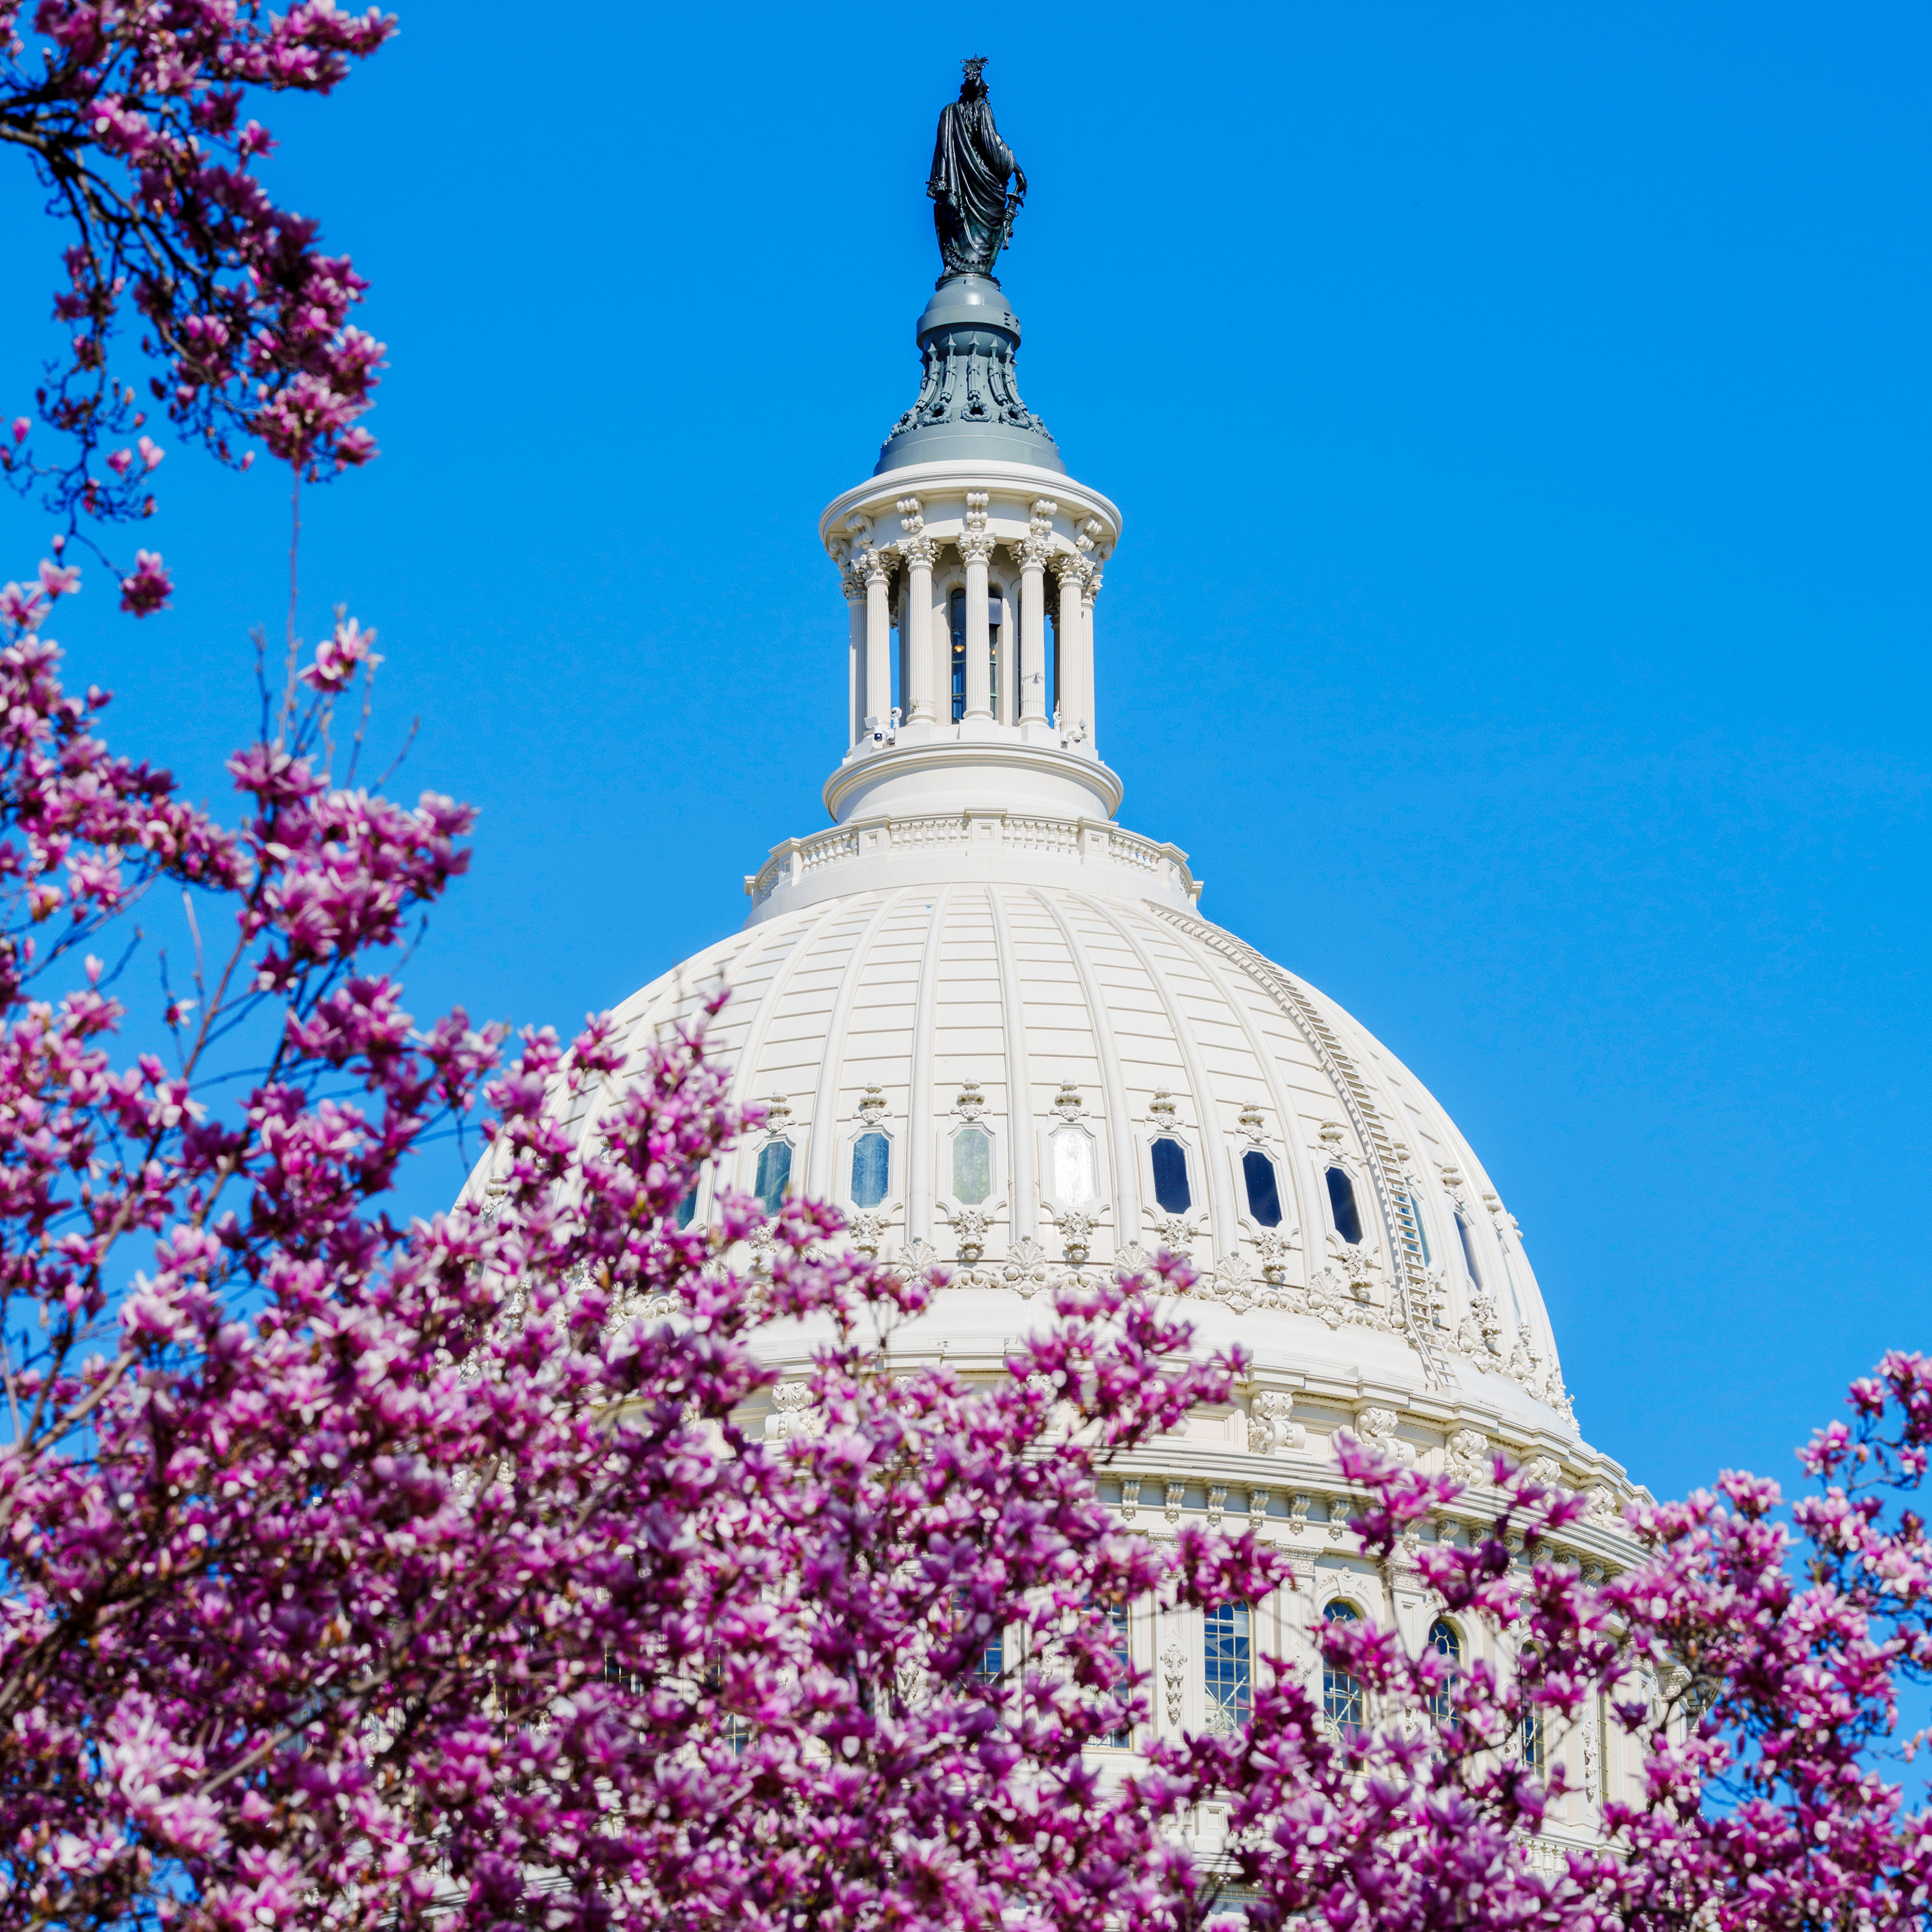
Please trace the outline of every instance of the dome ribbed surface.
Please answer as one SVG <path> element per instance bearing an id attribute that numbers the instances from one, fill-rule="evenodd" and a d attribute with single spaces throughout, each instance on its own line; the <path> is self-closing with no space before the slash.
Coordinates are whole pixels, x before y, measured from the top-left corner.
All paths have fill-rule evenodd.
<path id="1" fill-rule="evenodd" d="M 854 893 L 772 918 L 720 942 L 640 990 L 621 1008 L 634 1066 L 665 1024 L 692 1016 L 720 980 L 732 994 L 711 1035 L 740 1101 L 778 1104 L 768 1130 L 752 1135 L 704 1184 L 696 1211 L 704 1215 L 721 1185 L 756 1191 L 761 1149 L 775 1138 L 789 1145 L 791 1184 L 855 1214 L 854 1147 L 868 1131 L 887 1137 L 890 1180 L 868 1237 L 888 1263 L 953 1266 L 964 1292 L 998 1295 L 1012 1310 L 1070 1264 L 1067 1233 L 1051 1200 L 1054 1133 L 1070 1124 L 1090 1134 L 1096 1162 L 1086 1265 L 1102 1268 L 1172 1246 L 1199 1270 L 1203 1333 L 1240 1339 L 1263 1371 L 1290 1366 L 1324 1382 L 1472 1398 L 1539 1430 L 1574 1432 L 1550 1324 L 1520 1236 L 1472 1150 L 1417 1077 L 1338 1006 L 1220 929 L 1171 908 L 1049 885 L 954 882 Z M 962 1222 L 948 1157 L 962 1124 L 991 1136 L 992 1175 L 980 1230 Z M 1154 1142 L 1178 1142 L 1186 1179 L 1186 1212 L 1177 1219 L 1156 1199 Z M 1276 1180 L 1281 1216 L 1272 1229 L 1256 1220 L 1248 1154 L 1262 1155 Z M 1346 1240 L 1329 1170 L 1346 1174 L 1361 1238 Z M 596 1104 L 584 1104 L 576 1124 L 593 1126 Z"/>

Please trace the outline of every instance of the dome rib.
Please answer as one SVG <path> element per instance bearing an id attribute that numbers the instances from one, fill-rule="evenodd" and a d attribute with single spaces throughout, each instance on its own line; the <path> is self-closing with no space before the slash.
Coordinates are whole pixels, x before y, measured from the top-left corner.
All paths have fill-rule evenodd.
<path id="1" fill-rule="evenodd" d="M 931 903 L 925 950 L 921 961 L 916 994 L 908 1090 L 908 1145 L 905 1225 L 909 1237 L 913 1230 L 931 1226 L 934 1215 L 933 1135 L 928 1125 L 935 1117 L 934 1062 L 938 972 L 946 923 L 954 888 L 947 884 L 935 890 Z"/>
<path id="2" fill-rule="evenodd" d="M 998 886 L 991 886 L 987 893 L 992 922 L 1001 996 L 1004 1036 L 1006 1046 L 1010 1135 L 1013 1197 L 1009 1223 L 1016 1239 L 1035 1237 L 1037 1228 L 1037 1210 L 1034 1174 L 1032 1086 L 1027 1043 L 1027 1019 L 1018 976 L 1017 958 L 1004 897 Z"/>
<path id="3" fill-rule="evenodd" d="M 868 959 L 882 928 L 910 894 L 902 889 L 884 896 L 854 943 L 850 958 L 839 980 L 825 1030 L 824 1044 L 809 1123 L 806 1190 L 814 1199 L 833 1197 L 832 1169 L 841 1078 L 845 1067 L 847 1040 L 853 1009 Z"/>
<path id="4" fill-rule="evenodd" d="M 1030 893 L 1056 924 L 1072 959 L 1090 1015 L 1107 1100 L 1107 1135 L 1114 1194 L 1116 1244 L 1123 1246 L 1138 1239 L 1142 1219 L 1138 1165 L 1132 1152 L 1131 1123 L 1110 1015 L 1100 992 L 1094 965 L 1083 943 L 1055 895 L 1035 886 Z"/>

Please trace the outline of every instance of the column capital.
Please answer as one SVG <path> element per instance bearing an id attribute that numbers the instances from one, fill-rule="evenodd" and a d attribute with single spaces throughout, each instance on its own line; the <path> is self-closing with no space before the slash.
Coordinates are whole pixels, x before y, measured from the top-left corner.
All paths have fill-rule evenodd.
<path id="1" fill-rule="evenodd" d="M 922 533 L 908 536 L 897 546 L 898 552 L 909 566 L 931 568 L 937 559 L 938 544 L 935 538 Z"/>
<path id="2" fill-rule="evenodd" d="M 855 570 L 850 561 L 839 565 L 842 592 L 848 602 L 856 604 L 863 604 L 867 595 L 865 578 Z"/>
<path id="3" fill-rule="evenodd" d="M 1086 566 L 1083 589 L 1083 601 L 1090 606 L 1096 601 L 1102 587 L 1102 571 L 1099 565 L 1090 562 Z"/>
<path id="4" fill-rule="evenodd" d="M 1083 585 L 1090 567 L 1084 558 L 1072 550 L 1060 550 L 1052 554 L 1050 566 L 1058 579 L 1064 591 L 1070 579 Z"/>
<path id="5" fill-rule="evenodd" d="M 976 530 L 970 528 L 962 533 L 957 541 L 962 561 L 968 565 L 988 563 L 998 540 L 982 527 Z"/>
<path id="6" fill-rule="evenodd" d="M 850 562 L 854 574 L 868 588 L 875 583 L 883 584 L 889 580 L 892 566 L 892 557 L 886 553 L 868 548 L 856 554 Z"/>
<path id="7" fill-rule="evenodd" d="M 1007 546 L 1023 569 L 1043 572 L 1048 566 L 1051 555 L 1050 546 L 1046 538 L 1040 535 L 1034 535 Z"/>

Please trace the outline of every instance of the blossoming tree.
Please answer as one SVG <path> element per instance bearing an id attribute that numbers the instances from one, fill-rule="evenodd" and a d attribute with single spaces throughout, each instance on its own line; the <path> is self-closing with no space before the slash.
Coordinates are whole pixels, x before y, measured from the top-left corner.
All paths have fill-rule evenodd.
<path id="1" fill-rule="evenodd" d="M 1072 1287 L 990 1382 L 908 1364 L 895 1348 L 939 1287 L 850 1256 L 830 1210 L 725 1196 L 714 1226 L 680 1228 L 676 1204 L 743 1126 L 699 1032 L 668 1041 L 586 1145 L 565 1130 L 574 1091 L 618 1077 L 615 1029 L 595 1018 L 574 1042 L 409 1018 L 392 970 L 410 919 L 463 872 L 470 814 L 430 793 L 404 807 L 334 769 L 333 709 L 374 668 L 373 634 L 341 618 L 230 767 L 241 806 L 234 823 L 184 802 L 167 773 L 109 752 L 100 692 L 69 693 L 46 626 L 81 573 L 57 558 L 0 600 L 0 1925 L 650 1927 L 818 1932 L 1196 1927 L 1234 1906 L 1257 1928 L 1874 1928 L 1925 1917 L 1930 1827 L 1885 1758 L 1932 1657 L 1920 1488 L 1932 1439 L 1932 1364 L 1893 1356 L 1805 1454 L 1816 1490 L 1790 1510 L 1754 1478 L 1630 1516 L 1641 1561 L 1598 1586 L 1546 1553 L 1581 1502 L 1498 1466 L 1503 1518 L 1473 1544 L 1424 1546 L 1424 1573 L 1448 1609 L 1494 1624 L 1513 1667 L 1458 1669 L 1369 1623 L 1323 1627 L 1323 1658 L 1361 1687 L 1362 1721 L 1338 1727 L 1296 1670 L 1264 1675 L 1241 1726 L 1150 1742 L 1130 1774 L 1102 1773 L 1094 1748 L 1144 1724 L 1144 1690 L 1117 1637 L 1124 1608 L 1255 1600 L 1292 1584 L 1286 1557 L 1250 1531 L 1135 1536 L 1099 1497 L 1108 1466 L 1229 1392 L 1241 1360 L 1196 1354 L 1184 1264 Z M 24 430 L 8 460 L 74 516 L 140 514 L 148 446 L 94 454 L 142 426 L 107 347 L 128 291 L 168 373 L 156 400 L 223 456 L 245 429 L 303 476 L 372 453 L 358 424 L 380 352 L 345 320 L 362 285 L 253 184 L 250 88 L 329 88 L 392 25 L 308 1 L 268 20 L 243 0 L 41 0 L 42 57 L 0 71 L 0 136 L 26 146 L 78 235 L 62 310 L 80 332 L 41 412 L 77 454 L 41 462 Z M 1603 1698 L 1642 1757 L 1642 1796 L 1600 1808 L 1601 1843 L 1550 1866 L 1533 1840 L 1564 1785 L 1516 1748 L 1526 1724 L 1577 1723 Z M 196 963 L 166 999 L 153 1052 L 130 1042 L 117 927 L 156 893 L 182 895 Z M 425 1223 L 392 1218 L 400 1163 L 481 1105 L 493 1151 L 488 1194 Z M 1343 1444 L 1361 1550 L 1381 1558 L 1457 1489 Z M 750 1424 L 776 1331 L 818 1338 L 805 1426 L 773 1436 Z M 154 559 L 122 586 L 137 613 L 166 595 Z M 1210 1800 L 1230 1831 L 1208 1852 L 1185 1826 Z"/>

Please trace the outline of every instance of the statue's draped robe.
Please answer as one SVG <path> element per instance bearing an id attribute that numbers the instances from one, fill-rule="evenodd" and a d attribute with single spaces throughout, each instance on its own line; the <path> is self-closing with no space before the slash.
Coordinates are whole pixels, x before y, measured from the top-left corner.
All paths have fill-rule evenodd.
<path id="1" fill-rule="evenodd" d="M 990 274 L 994 259 L 1006 239 L 1006 186 L 1016 167 L 1013 154 L 998 134 L 989 98 L 983 94 L 972 100 L 959 100 L 942 109 L 928 192 L 935 202 L 935 224 L 945 268 L 950 273 Z"/>

